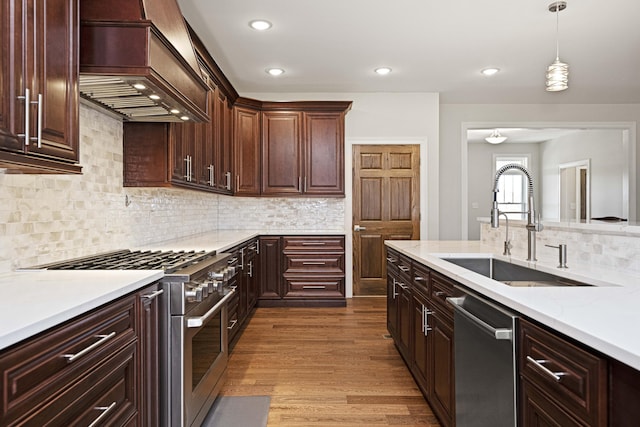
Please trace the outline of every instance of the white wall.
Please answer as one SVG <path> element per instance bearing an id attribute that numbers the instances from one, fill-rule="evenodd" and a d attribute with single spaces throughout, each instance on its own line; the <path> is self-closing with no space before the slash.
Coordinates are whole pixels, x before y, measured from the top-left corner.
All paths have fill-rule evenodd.
<path id="1" fill-rule="evenodd" d="M 441 104 L 440 109 L 440 124 L 439 128 L 440 138 L 440 194 L 439 237 L 443 240 L 457 240 L 463 238 L 463 232 L 467 227 L 466 221 L 462 222 L 463 214 L 466 214 L 466 198 L 462 201 L 462 188 L 466 187 L 467 163 L 465 123 L 481 123 L 493 127 L 508 127 L 533 122 L 551 124 L 569 122 L 573 123 L 580 122 L 604 123 L 611 122 L 636 122 L 632 138 L 634 142 L 638 133 L 637 123 L 640 119 L 640 104 L 623 104 L 611 105 L 603 104 L 577 105 L 547 104 Z M 636 188 L 640 188 L 638 174 L 635 175 Z M 635 154 L 639 166 L 640 149 Z M 640 202 L 640 198 L 636 198 L 636 206 Z"/>
<path id="2" fill-rule="evenodd" d="M 554 139 L 541 144 L 541 154 L 543 169 L 541 185 L 543 189 L 541 202 L 542 206 L 543 218 L 567 219 L 560 216 L 559 207 L 560 199 L 558 177 L 559 165 L 584 160 L 590 160 L 590 171 L 591 217 L 614 216 L 628 218 L 628 212 L 624 213 L 623 188 L 627 187 L 625 181 L 627 177 L 622 166 L 626 160 L 626 155 L 623 149 L 623 138 L 622 131 L 613 129 L 592 129 Z"/>

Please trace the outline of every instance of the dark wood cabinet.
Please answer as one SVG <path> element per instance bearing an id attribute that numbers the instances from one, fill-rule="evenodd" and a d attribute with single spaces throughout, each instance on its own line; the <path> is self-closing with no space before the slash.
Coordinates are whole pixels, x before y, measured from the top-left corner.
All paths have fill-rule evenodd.
<path id="1" fill-rule="evenodd" d="M 239 245 L 229 250 L 224 251 L 231 253 L 230 265 L 234 266 L 236 270 L 235 281 L 231 286 L 235 286 L 236 290 L 234 300 L 231 305 L 231 311 L 233 315 L 229 317 L 229 332 L 228 336 L 229 348 L 233 349 L 256 304 L 258 291 L 257 288 L 259 269 L 257 259 L 259 249 L 258 238 L 254 238 L 246 241 Z"/>
<path id="2" fill-rule="evenodd" d="M 454 335 L 452 309 L 445 303 L 446 297 L 460 295 L 449 279 L 387 247 L 388 305 L 387 323 L 389 331 L 393 337 L 397 348 L 405 361 L 417 384 L 443 426 L 450 427 L 455 425 L 454 351 L 453 342 Z"/>
<path id="3" fill-rule="evenodd" d="M 607 399 L 607 381 L 608 367 L 607 360 L 590 350 L 570 341 L 556 333 L 541 327 L 525 319 L 521 319 L 518 363 L 520 375 L 520 390 L 523 397 L 520 412 L 520 419 L 523 427 L 542 425 L 548 425 L 546 420 L 556 417 L 566 420 L 563 425 L 598 426 L 608 426 Z"/>
<path id="4" fill-rule="evenodd" d="M 227 194 L 232 194 L 232 179 L 233 175 L 232 166 L 232 156 L 233 152 L 232 135 L 232 108 L 227 96 L 217 87 L 213 92 L 214 105 L 213 112 L 214 130 L 213 128 L 214 138 L 214 165 L 215 187 L 220 193 Z"/>
<path id="5" fill-rule="evenodd" d="M 0 43 L 2 47 L 0 89 L 0 167 L 27 173 L 80 173 L 78 148 L 79 142 L 78 110 L 79 104 L 77 87 L 78 73 L 78 0 L 23 1 L 7 0 L 1 5 L 0 22 Z"/>
<path id="6" fill-rule="evenodd" d="M 244 106 L 236 104 L 233 109 L 233 136 L 235 183 L 234 194 L 241 196 L 257 196 L 261 194 L 261 118 L 259 106 Z M 240 98 L 237 102 L 241 102 Z"/>
<path id="7" fill-rule="evenodd" d="M 0 353 L 0 370 L 2 374 L 0 393 L 5 397 L 0 404 L 0 424 L 4 426 L 23 425 L 89 425 L 99 417 L 110 425 L 157 425 L 158 408 L 157 391 L 159 374 L 157 357 L 158 327 L 157 284 L 138 291 L 22 342 Z"/>
<path id="8" fill-rule="evenodd" d="M 259 262 L 260 266 L 259 275 L 259 290 L 258 305 L 264 305 L 267 300 L 280 300 L 282 297 L 282 251 L 281 240 L 279 236 L 261 236 L 259 239 Z"/>
<path id="9" fill-rule="evenodd" d="M 267 195 L 344 196 L 344 117 L 352 103 L 328 102 L 304 103 L 264 103 L 262 115 L 262 194 Z"/>

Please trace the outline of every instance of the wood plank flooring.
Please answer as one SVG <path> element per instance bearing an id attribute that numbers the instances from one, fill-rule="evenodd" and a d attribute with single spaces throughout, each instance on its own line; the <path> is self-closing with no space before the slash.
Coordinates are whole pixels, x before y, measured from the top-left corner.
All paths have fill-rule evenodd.
<path id="1" fill-rule="evenodd" d="M 292 426 L 318 427 L 323 426 L 421 426 L 436 427 L 440 426 L 414 381 L 390 338 L 386 338 L 386 298 L 350 298 L 346 308 L 258 308 L 230 356 L 227 381 L 220 395 L 235 396 L 267 395 L 272 398 L 267 427 Z"/>

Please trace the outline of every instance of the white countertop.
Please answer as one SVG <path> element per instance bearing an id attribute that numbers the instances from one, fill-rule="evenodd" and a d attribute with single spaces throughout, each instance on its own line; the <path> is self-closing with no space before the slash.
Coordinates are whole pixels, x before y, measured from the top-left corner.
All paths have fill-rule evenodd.
<path id="1" fill-rule="evenodd" d="M 482 245 L 477 241 L 386 241 L 387 245 L 423 264 L 446 275 L 470 289 L 494 300 L 524 315 L 550 327 L 640 371 L 640 276 L 586 265 L 571 265 L 568 270 L 559 269 L 554 265 L 527 262 L 492 253 L 491 249 Z M 492 257 L 595 285 L 576 287 L 511 287 L 440 259 L 444 257 Z"/>
<path id="2" fill-rule="evenodd" d="M 119 270 L 109 271 L 96 270 L 90 271 L 72 271 L 64 270 L 50 271 L 42 270 L 11 273 L 0 275 L 0 350 L 64 322 L 113 300 L 137 290 L 163 277 L 163 271 L 157 270 L 123 271 Z"/>

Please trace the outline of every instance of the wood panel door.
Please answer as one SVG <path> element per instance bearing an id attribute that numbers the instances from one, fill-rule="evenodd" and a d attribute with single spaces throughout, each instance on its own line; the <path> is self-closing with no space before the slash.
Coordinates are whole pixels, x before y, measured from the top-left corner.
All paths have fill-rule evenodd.
<path id="1" fill-rule="evenodd" d="M 420 234 L 419 189 L 419 145 L 353 145 L 353 156 L 353 269 L 354 295 L 384 295 L 386 291 L 386 266 L 384 240 L 405 240 L 418 239 Z"/>

